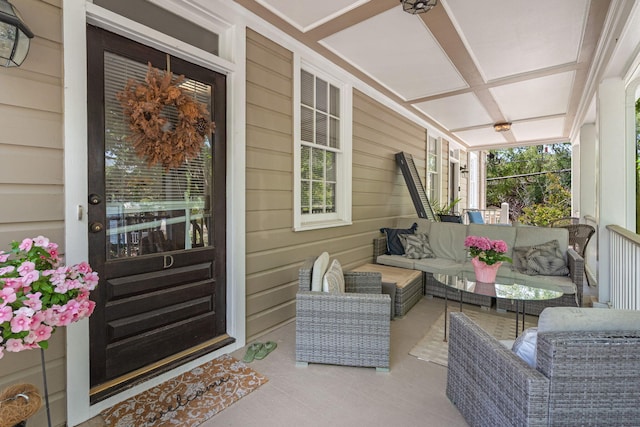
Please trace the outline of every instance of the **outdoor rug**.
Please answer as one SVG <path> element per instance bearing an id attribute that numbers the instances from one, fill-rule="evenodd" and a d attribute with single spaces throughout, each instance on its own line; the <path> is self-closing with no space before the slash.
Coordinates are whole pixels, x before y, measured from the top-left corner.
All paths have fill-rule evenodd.
<path id="1" fill-rule="evenodd" d="M 444 314 L 443 312 L 426 334 L 412 349 L 409 354 L 419 359 L 442 365 L 447 367 L 448 353 L 448 343 L 443 341 L 444 335 Z M 491 335 L 500 340 L 515 340 L 515 313 L 498 313 L 486 310 L 482 310 L 464 309 L 463 312 L 471 319 Z M 533 316 L 526 316 L 525 328 L 536 326 L 538 318 Z M 519 327 L 522 327 L 521 322 Z"/>
<path id="2" fill-rule="evenodd" d="M 110 427 L 166 427 L 171 426 L 194 427 L 200 424 L 264 384 L 268 379 L 229 355 L 223 355 L 192 370 L 137 395 L 102 412 L 106 425 Z"/>

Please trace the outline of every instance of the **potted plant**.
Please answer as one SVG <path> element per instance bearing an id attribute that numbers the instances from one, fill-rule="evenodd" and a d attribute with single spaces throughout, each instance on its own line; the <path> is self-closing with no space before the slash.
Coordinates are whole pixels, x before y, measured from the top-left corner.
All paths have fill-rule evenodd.
<path id="1" fill-rule="evenodd" d="M 437 202 L 432 203 L 432 208 L 435 214 L 439 217 L 441 222 L 449 222 L 462 223 L 462 218 L 455 210 L 456 205 L 461 201 L 461 198 L 457 198 L 446 205 L 440 205 L 440 203 L 436 201 Z"/>

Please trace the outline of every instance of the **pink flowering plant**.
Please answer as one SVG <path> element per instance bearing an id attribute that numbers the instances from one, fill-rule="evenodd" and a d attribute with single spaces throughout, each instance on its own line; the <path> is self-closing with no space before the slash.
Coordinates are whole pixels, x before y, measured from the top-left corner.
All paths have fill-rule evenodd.
<path id="1" fill-rule="evenodd" d="M 25 239 L 21 242 L 13 242 L 9 252 L 0 251 L 0 359 L 6 352 L 18 352 L 23 350 L 48 347 L 48 340 L 58 326 L 65 326 L 91 315 L 96 304 L 88 298 L 90 293 L 97 286 L 99 278 L 86 261 L 72 266 L 63 266 L 58 251 L 58 245 L 43 236 Z"/>
<path id="2" fill-rule="evenodd" d="M 463 245 L 468 248 L 471 257 L 478 257 L 479 260 L 484 262 L 488 265 L 492 265 L 496 263 L 505 261 L 512 262 L 511 258 L 505 255 L 507 251 L 507 244 L 502 240 L 492 240 L 486 237 L 471 236 L 467 236 Z"/>

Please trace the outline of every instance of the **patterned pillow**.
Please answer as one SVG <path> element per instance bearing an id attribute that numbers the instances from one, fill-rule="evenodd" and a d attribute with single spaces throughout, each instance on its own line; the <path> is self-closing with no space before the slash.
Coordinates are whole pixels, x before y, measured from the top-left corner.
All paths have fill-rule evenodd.
<path id="1" fill-rule="evenodd" d="M 424 233 L 417 233 L 415 234 L 400 234 L 399 238 L 404 248 L 404 256 L 410 259 L 434 258 L 435 256 L 429 243 L 428 235 Z"/>
<path id="2" fill-rule="evenodd" d="M 414 234 L 417 227 L 417 223 L 413 223 L 412 227 L 408 229 L 401 229 L 381 228 L 380 232 L 384 233 L 386 237 L 387 249 L 387 254 L 392 255 L 404 255 L 404 249 L 402 244 L 398 236 L 401 234 Z"/>
<path id="3" fill-rule="evenodd" d="M 553 240 L 542 244 L 528 247 L 516 247 L 513 252 L 514 258 L 513 268 L 522 273 L 530 275 L 567 276 L 569 271 L 564 258 L 559 248 L 559 244 L 557 240 Z"/>
<path id="4" fill-rule="evenodd" d="M 343 272 L 340 264 L 338 260 L 334 259 L 324 275 L 323 280 L 323 290 L 324 292 L 340 294 L 345 292 L 345 285 Z"/>

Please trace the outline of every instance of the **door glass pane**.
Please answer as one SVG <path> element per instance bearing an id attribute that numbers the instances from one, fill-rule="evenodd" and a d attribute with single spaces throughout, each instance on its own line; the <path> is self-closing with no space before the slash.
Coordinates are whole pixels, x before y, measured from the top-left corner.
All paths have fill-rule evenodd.
<path id="1" fill-rule="evenodd" d="M 125 137 L 131 132 L 116 94 L 124 89 L 129 80 L 144 81 L 148 69 L 146 65 L 106 52 L 105 57 L 105 162 L 106 242 L 106 252 L 108 260 L 211 245 L 213 228 L 211 212 L 212 164 L 213 153 L 210 138 L 206 138 L 199 156 L 184 163 L 179 168 L 166 170 L 162 165 L 148 166 L 145 158 L 137 155 L 131 142 Z M 211 86 L 187 78 L 180 86 L 197 100 L 206 105 L 208 112 L 212 111 L 212 93 Z M 173 127 L 177 122 L 177 109 L 168 106 L 162 112 Z"/>

